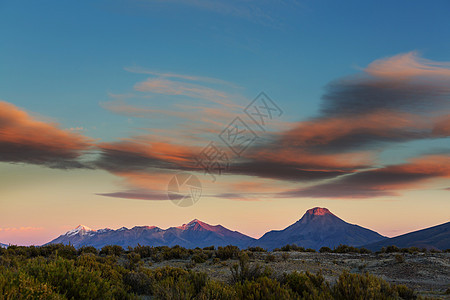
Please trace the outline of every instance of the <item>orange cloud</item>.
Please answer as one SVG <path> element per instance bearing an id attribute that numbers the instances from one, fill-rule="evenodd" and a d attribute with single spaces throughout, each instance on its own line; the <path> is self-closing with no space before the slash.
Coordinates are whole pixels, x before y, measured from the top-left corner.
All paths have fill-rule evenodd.
<path id="1" fill-rule="evenodd" d="M 207 100 L 222 105 L 232 107 L 237 105 L 230 100 L 232 97 L 225 92 L 201 85 L 192 83 L 171 80 L 164 78 L 148 78 L 147 80 L 138 83 L 134 86 L 135 90 L 142 92 L 148 92 L 167 95 L 171 95 L 186 96 L 191 98 Z"/>
<path id="2" fill-rule="evenodd" d="M 92 140 L 73 131 L 60 129 L 57 124 L 52 124 L 39 121 L 10 103 L 0 101 L 0 160 L 7 162 L 21 162 L 46 165 L 52 167 L 64 168 L 83 167 L 83 165 L 76 159 L 92 146 Z"/>
<path id="3" fill-rule="evenodd" d="M 424 76 L 427 77 L 445 77 L 450 78 L 450 63 L 446 62 L 437 62 L 419 57 L 418 52 L 410 52 L 405 54 L 401 54 L 391 57 L 374 61 L 364 70 L 369 74 L 378 77 L 391 78 L 396 80 L 401 79 L 405 79 Z"/>
<path id="4" fill-rule="evenodd" d="M 430 126 L 427 122 L 419 120 L 416 114 L 402 113 L 384 110 L 380 110 L 352 116 L 339 116 L 315 119 L 311 121 L 299 122 L 295 128 L 285 133 L 282 133 L 282 143 L 287 146 L 301 146 L 308 147 L 326 145 L 341 140 L 346 137 L 359 136 L 364 135 L 369 136 L 376 136 L 381 139 L 386 138 L 398 138 L 398 130 L 407 131 L 415 131 L 425 129 Z"/>
<path id="5" fill-rule="evenodd" d="M 426 183 L 434 179 L 450 177 L 450 156 L 446 155 L 428 155 L 422 157 L 416 158 L 405 164 L 395 165 L 359 172 L 338 178 L 333 181 L 304 188 L 280 193 L 279 195 L 283 197 L 306 197 L 329 198 L 366 198 L 382 196 L 393 196 L 398 195 L 398 191 L 408 189 L 420 188 Z"/>
<path id="6" fill-rule="evenodd" d="M 446 116 L 439 117 L 436 121 L 433 130 L 433 135 L 439 137 L 446 137 L 450 136 L 450 115 L 446 115 Z"/>

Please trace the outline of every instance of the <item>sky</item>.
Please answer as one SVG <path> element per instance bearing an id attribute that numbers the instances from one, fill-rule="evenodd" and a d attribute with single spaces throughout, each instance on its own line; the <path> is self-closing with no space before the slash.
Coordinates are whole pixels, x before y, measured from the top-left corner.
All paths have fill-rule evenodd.
<path id="1" fill-rule="evenodd" d="M 0 1 L 0 242 L 24 245 L 43 244 L 80 224 L 96 229 L 154 225 L 163 228 L 180 225 L 196 218 L 210 224 L 218 224 L 257 238 L 272 229 L 282 229 L 300 219 L 307 209 L 318 206 L 327 208 L 346 221 L 392 236 L 448 222 L 450 207 L 450 24 L 448 20 L 449 1 L 301 1 L 131 0 L 45 1 Z M 169 199 L 170 182 L 180 173 L 192 175 L 201 183 L 201 197 L 197 197 L 194 204 L 182 207 Z M 221 160 L 211 159 L 213 150 Z"/>

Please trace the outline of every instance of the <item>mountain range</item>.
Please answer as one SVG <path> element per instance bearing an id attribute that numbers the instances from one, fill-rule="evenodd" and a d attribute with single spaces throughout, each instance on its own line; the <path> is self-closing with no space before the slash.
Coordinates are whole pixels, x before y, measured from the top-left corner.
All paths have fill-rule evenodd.
<path id="1" fill-rule="evenodd" d="M 382 240 L 365 246 L 369 250 L 377 251 L 384 247 L 394 245 L 400 248 L 405 248 L 414 247 L 432 249 L 440 249 L 442 250 L 450 248 L 450 222 L 448 222 L 443 224 L 412 232 L 399 236 Z"/>
<path id="2" fill-rule="evenodd" d="M 348 223 L 336 216 L 327 209 L 317 207 L 308 210 L 298 221 L 282 230 L 273 230 L 265 234 L 259 239 L 255 239 L 239 232 L 230 230 L 220 225 L 211 225 L 195 219 L 188 223 L 181 226 L 164 229 L 154 226 L 137 226 L 130 229 L 124 227 L 114 230 L 109 228 L 94 230 L 81 225 L 69 231 L 48 243 L 56 243 L 71 244 L 77 247 L 88 245 L 100 248 L 106 245 L 119 245 L 124 247 L 140 245 L 163 246 L 172 246 L 179 245 L 187 248 L 234 245 L 242 249 L 253 246 L 258 246 L 271 250 L 290 244 L 294 244 L 307 248 L 319 249 L 324 246 L 332 248 L 342 244 L 358 247 L 365 247 L 372 250 L 379 250 L 382 246 L 393 245 L 400 247 L 408 247 L 412 246 L 442 249 L 450 248 L 450 223 L 444 224 L 393 238 L 387 238 L 372 230 L 353 224 Z"/>
<path id="3" fill-rule="evenodd" d="M 130 229 L 123 227 L 117 230 L 107 229 L 93 230 L 87 227 L 80 225 L 76 228 L 58 237 L 49 243 L 61 243 L 66 244 L 70 243 L 77 247 L 88 245 L 100 248 L 106 245 L 119 245 L 123 247 L 142 245 L 163 246 L 172 246 L 179 245 L 186 248 L 205 247 L 213 245 L 218 246 L 234 245 L 243 248 L 247 247 L 255 239 L 245 235 L 236 231 L 232 231 L 220 225 L 210 225 L 195 219 L 188 223 L 177 227 L 171 227 L 165 230 L 155 226 L 137 226 Z"/>

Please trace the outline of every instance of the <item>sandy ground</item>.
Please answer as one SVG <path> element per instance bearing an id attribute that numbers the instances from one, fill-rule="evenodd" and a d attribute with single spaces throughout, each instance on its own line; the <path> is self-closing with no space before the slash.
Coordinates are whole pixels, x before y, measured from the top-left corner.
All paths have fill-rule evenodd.
<path id="1" fill-rule="evenodd" d="M 384 254 L 351 254 L 317 253 L 288 252 L 289 258 L 282 257 L 283 252 L 273 252 L 275 253 L 254 253 L 250 263 L 258 263 L 263 266 L 268 266 L 273 269 L 276 275 L 297 271 L 308 271 L 314 273 L 321 272 L 330 283 L 334 283 L 340 273 L 345 270 L 354 273 L 363 273 L 368 272 L 384 279 L 392 283 L 403 284 L 418 291 L 420 295 L 440 299 L 450 299 L 450 295 L 446 295 L 445 291 L 450 288 L 450 253 Z M 238 260 L 231 260 L 215 263 L 210 259 L 204 263 L 196 264 L 191 270 L 206 272 L 213 279 L 228 282 L 231 276 L 230 267 Z M 152 264 L 149 268 L 155 268 L 167 265 L 184 268 L 189 264 L 189 260 L 172 260 Z M 266 257 L 266 255 L 272 254 L 276 257 L 274 262 L 266 262 Z"/>

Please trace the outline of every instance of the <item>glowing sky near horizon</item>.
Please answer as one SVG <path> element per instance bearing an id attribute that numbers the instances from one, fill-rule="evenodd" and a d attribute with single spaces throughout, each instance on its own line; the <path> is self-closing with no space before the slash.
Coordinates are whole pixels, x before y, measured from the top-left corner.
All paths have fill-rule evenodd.
<path id="1" fill-rule="evenodd" d="M 395 3 L 390 1 L 337 3 L 332 1 L 217 1 L 102 0 L 66 2 L 49 0 L 0 2 L 0 226 L 0 243 L 43 244 L 81 223 L 95 229 L 154 225 L 164 228 L 181 225 L 195 218 L 257 237 L 272 229 L 282 229 L 299 219 L 308 208 L 325 207 L 346 221 L 369 228 L 389 237 L 449 221 L 450 202 L 450 30 L 447 1 Z M 198 176 L 203 186 L 202 197 L 194 206 L 182 208 L 167 200 L 167 183 L 179 171 L 187 171 Z M 236 117 L 241 117 L 260 137 L 239 158 L 221 142 L 218 134 Z M 194 163 L 197 155 L 212 140 L 230 156 L 230 168 L 214 182 Z M 284 112 L 272 120 L 263 131 L 247 118 L 243 110 L 263 90 Z"/>

